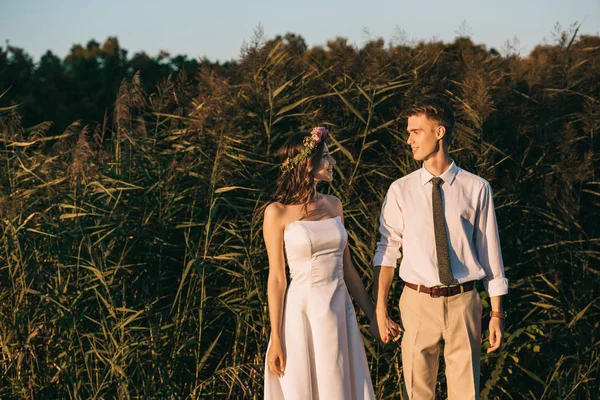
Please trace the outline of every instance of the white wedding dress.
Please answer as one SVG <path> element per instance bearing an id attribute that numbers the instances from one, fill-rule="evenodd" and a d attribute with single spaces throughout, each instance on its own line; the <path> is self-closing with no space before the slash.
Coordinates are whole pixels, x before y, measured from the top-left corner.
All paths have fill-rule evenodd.
<path id="1" fill-rule="evenodd" d="M 285 249 L 289 267 L 291 280 L 286 294 L 282 325 L 282 344 L 286 360 L 285 375 L 281 378 L 272 373 L 265 364 L 265 400 L 362 400 L 375 399 L 362 338 L 358 326 L 355 312 L 343 278 L 343 254 L 348 236 L 339 217 L 335 218 L 317 221 L 295 221 L 288 225 L 284 233 Z"/>

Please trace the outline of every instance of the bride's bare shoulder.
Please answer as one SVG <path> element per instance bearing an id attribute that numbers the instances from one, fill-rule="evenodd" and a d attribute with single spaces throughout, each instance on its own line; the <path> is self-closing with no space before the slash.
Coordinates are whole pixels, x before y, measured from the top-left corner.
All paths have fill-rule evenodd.
<path id="1" fill-rule="evenodd" d="M 285 212 L 286 207 L 282 203 L 276 202 L 271 202 L 265 209 L 264 213 L 264 217 L 265 219 L 269 218 L 278 218 L 282 216 Z"/>
<path id="2" fill-rule="evenodd" d="M 294 218 L 294 210 L 288 205 L 283 204 L 278 202 L 273 202 L 268 205 L 265 209 L 264 214 L 264 218 L 265 222 L 276 221 L 285 225 L 287 221 Z"/>

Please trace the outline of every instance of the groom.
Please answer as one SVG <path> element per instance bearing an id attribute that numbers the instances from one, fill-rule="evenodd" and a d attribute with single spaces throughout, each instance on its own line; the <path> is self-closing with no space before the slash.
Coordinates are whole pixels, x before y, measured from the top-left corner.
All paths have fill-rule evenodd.
<path id="1" fill-rule="evenodd" d="M 380 219 L 380 238 L 374 258 L 375 274 L 376 322 L 380 338 L 386 344 L 394 330 L 388 323 L 387 300 L 398 259 L 402 259 L 399 270 L 404 286 L 400 301 L 401 323 L 404 330 L 402 340 L 402 358 L 406 394 L 409 399 L 434 399 L 441 344 L 445 361 L 449 400 L 479 399 L 482 306 L 475 282 L 481 280 L 491 299 L 490 342 L 488 353 L 500 348 L 503 331 L 502 297 L 508 291 L 508 282 L 505 277 L 491 188 L 487 181 L 458 167 L 449 156 L 448 145 L 455 123 L 453 112 L 448 105 L 439 99 L 432 98 L 413 105 L 408 112 L 408 143 L 416 160 L 423 161 L 422 168 L 392 183 L 383 203 Z"/>

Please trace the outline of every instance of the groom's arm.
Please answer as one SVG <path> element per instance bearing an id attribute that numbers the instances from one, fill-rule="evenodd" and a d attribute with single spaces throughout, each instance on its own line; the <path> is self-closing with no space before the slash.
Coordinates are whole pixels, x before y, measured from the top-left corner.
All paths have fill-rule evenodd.
<path id="1" fill-rule="evenodd" d="M 389 318 L 387 308 L 387 303 L 389 292 L 395 272 L 395 268 L 387 266 L 377 266 L 375 269 L 374 285 L 375 311 L 374 319 L 377 324 L 377 330 L 380 340 L 384 343 L 388 343 L 390 339 L 389 324 Z M 394 336 L 396 336 L 396 330 L 394 330 Z"/>
<path id="2" fill-rule="evenodd" d="M 400 195 L 400 191 L 398 186 L 394 182 L 390 187 L 384 199 L 379 220 L 379 227 L 380 239 L 377 244 L 377 248 L 373 260 L 373 265 L 375 268 L 375 298 L 376 306 L 386 306 L 389 291 L 398 261 L 402 256 L 400 250 L 402 243 L 404 228 L 404 223 L 399 199 Z"/>
<path id="3" fill-rule="evenodd" d="M 481 208 L 477 220 L 477 227 L 474 238 L 478 259 L 482 267 L 487 274 L 483 281 L 484 286 L 490 297 L 492 311 L 499 312 L 503 312 L 502 303 L 502 297 L 508 293 L 508 281 L 505 276 L 504 266 L 501 251 L 500 242 L 491 186 L 486 182 L 480 194 L 480 200 Z M 489 353 L 495 351 L 500 347 L 503 337 L 503 321 L 497 317 L 491 317 L 489 327 L 490 334 L 489 338 L 490 346 L 487 351 Z"/>
<path id="4" fill-rule="evenodd" d="M 375 292 L 374 296 L 375 300 L 375 304 L 376 312 L 384 312 L 385 316 L 387 316 L 387 303 L 389 292 L 393 279 L 395 272 L 395 268 L 390 266 L 377 266 L 375 269 L 374 288 Z"/>
<path id="5" fill-rule="evenodd" d="M 387 304 L 389 292 L 395 272 L 397 261 L 401 256 L 400 250 L 402 243 L 402 239 L 404 228 L 402 213 L 399 200 L 400 192 L 398 185 L 393 183 L 390 187 L 383 202 L 380 218 L 380 223 L 379 228 L 380 236 L 373 262 L 375 269 L 374 285 L 375 313 L 375 320 L 377 321 L 378 333 L 383 343 L 388 343 L 392 332 L 388 330 L 390 326 L 387 309 Z M 396 332 L 397 328 L 392 330 Z"/>

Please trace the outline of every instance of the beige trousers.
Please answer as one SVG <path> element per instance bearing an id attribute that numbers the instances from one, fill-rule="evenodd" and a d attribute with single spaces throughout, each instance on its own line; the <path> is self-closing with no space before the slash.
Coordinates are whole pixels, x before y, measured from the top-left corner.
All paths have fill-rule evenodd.
<path id="1" fill-rule="evenodd" d="M 441 344 L 444 348 L 445 373 L 448 387 L 448 400 L 479 399 L 480 362 L 481 350 L 481 322 L 482 310 L 481 299 L 476 289 L 450 297 L 433 298 L 426 294 L 404 287 L 400 302 L 401 320 L 405 330 L 402 340 L 402 360 L 405 384 L 405 397 L 411 400 L 434 399 Z"/>

